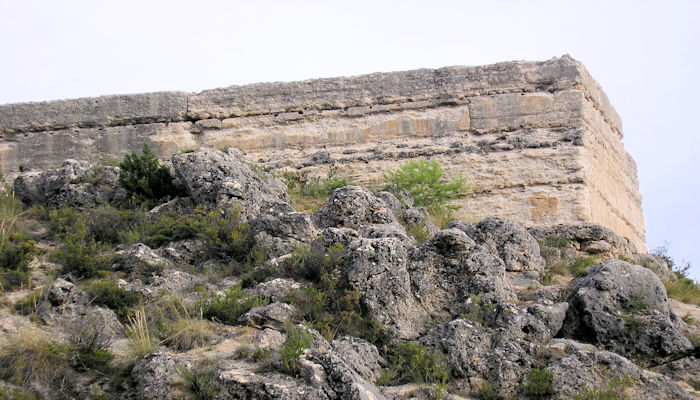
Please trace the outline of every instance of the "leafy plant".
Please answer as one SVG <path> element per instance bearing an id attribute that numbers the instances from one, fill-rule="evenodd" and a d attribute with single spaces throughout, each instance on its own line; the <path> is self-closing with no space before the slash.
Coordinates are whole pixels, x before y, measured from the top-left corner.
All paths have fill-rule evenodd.
<path id="1" fill-rule="evenodd" d="M 195 399 L 202 400 L 210 400 L 215 399 L 222 389 L 221 385 L 216 380 L 215 373 L 215 367 L 212 365 L 208 365 L 193 371 L 187 368 L 181 367 L 176 367 L 180 378 L 183 382 L 185 387 L 191 392 Z"/>
<path id="2" fill-rule="evenodd" d="M 443 179 L 443 171 L 437 160 L 429 161 L 421 159 L 406 162 L 395 171 L 389 171 L 383 176 L 386 183 L 385 190 L 398 194 L 405 190 L 412 196 L 415 205 L 425 207 L 430 211 L 447 209 L 456 210 L 460 206 L 450 205 L 449 202 L 458 198 L 463 197 L 469 188 L 464 177 L 459 176 L 446 183 Z"/>
<path id="3" fill-rule="evenodd" d="M 158 202 L 182 194 L 174 184 L 169 169 L 165 166 L 161 165 L 148 145 L 144 143 L 141 156 L 132 151 L 131 154 L 127 154 L 119 165 L 120 170 L 119 181 L 122 187 L 128 191 L 134 200 L 138 203 Z"/>
<path id="4" fill-rule="evenodd" d="M 223 295 L 214 295 L 208 294 L 201 298 L 195 305 L 195 309 L 200 310 L 202 317 L 230 325 L 236 324 L 239 317 L 252 308 L 269 304 L 268 300 L 258 296 L 246 297 L 245 296 L 239 283 L 225 291 Z"/>
<path id="5" fill-rule="evenodd" d="M 280 351 L 280 360 L 282 364 L 282 371 L 293 376 L 297 376 L 300 369 L 299 357 L 303 352 L 303 350 L 310 347 L 312 342 L 312 337 L 310 333 L 300 328 L 295 327 L 287 331 L 287 337 Z"/>
<path id="6" fill-rule="evenodd" d="M 584 270 L 588 267 L 595 265 L 598 261 L 592 257 L 582 257 L 575 260 L 570 264 L 569 268 L 572 274 L 576 277 L 581 277 L 586 275 L 588 273 Z"/>
<path id="7" fill-rule="evenodd" d="M 423 346 L 408 342 L 404 342 L 396 345 L 390 352 L 388 357 L 389 367 L 383 371 L 379 384 L 384 385 L 394 385 L 408 383 L 412 382 L 421 384 L 425 383 L 434 384 L 442 384 L 446 383 L 449 375 L 444 355 L 438 352 L 430 352 Z"/>
<path id="8" fill-rule="evenodd" d="M 536 368 L 532 370 L 528 376 L 528 381 L 524 388 L 525 394 L 529 396 L 546 396 L 553 395 L 555 392 L 552 385 L 553 377 L 553 373 L 545 369 Z"/>
<path id="9" fill-rule="evenodd" d="M 108 280 L 104 281 L 97 281 L 88 286 L 87 291 L 91 297 L 93 304 L 107 307 L 113 310 L 122 321 L 127 316 L 129 309 L 135 305 L 141 300 L 141 296 L 137 293 L 120 288 L 114 280 Z"/>
<path id="10" fill-rule="evenodd" d="M 79 223 L 74 233 L 66 233 L 63 238 L 65 244 L 59 249 L 54 251 L 51 255 L 52 260 L 62 265 L 62 272 L 68 274 L 73 274 L 78 278 L 90 278 L 100 275 L 109 268 L 111 259 L 109 255 L 102 255 L 103 246 L 99 245 L 93 240 L 89 238 L 85 226 Z"/>

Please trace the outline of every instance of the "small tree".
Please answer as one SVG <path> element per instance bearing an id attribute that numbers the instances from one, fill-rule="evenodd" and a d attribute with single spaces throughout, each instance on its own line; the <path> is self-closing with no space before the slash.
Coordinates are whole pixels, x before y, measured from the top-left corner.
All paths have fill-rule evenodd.
<path id="1" fill-rule="evenodd" d="M 447 204 L 452 200 L 462 197 L 469 188 L 465 178 L 461 176 L 454 178 L 448 182 L 443 181 L 443 171 L 437 160 L 429 161 L 422 159 L 406 162 L 397 171 L 388 171 L 384 176 L 386 183 L 385 190 L 396 193 L 406 190 L 413 198 L 415 205 L 425 207 L 430 211 L 438 211 L 443 209 L 458 210 L 459 206 Z"/>
<path id="2" fill-rule="evenodd" d="M 144 144 L 142 150 L 143 155 L 141 156 L 132 151 L 131 154 L 127 154 L 119 165 L 120 169 L 119 181 L 122 187 L 128 191 L 137 202 L 160 201 L 180 194 L 178 188 L 174 185 L 172 176 L 168 168 L 160 164 L 148 145 Z"/>

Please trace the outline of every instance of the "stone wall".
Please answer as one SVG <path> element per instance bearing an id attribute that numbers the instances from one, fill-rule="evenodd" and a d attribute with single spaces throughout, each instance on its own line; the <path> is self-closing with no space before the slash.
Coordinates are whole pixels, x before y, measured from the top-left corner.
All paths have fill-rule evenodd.
<path id="1" fill-rule="evenodd" d="M 119 157 L 146 142 L 162 157 L 190 148 L 235 146 L 247 152 L 252 160 L 272 167 L 319 175 L 326 175 L 331 168 L 363 184 L 380 182 L 383 173 L 412 158 L 423 157 L 439 160 L 449 175 L 464 174 L 474 187 L 472 198 L 462 201 L 461 217 L 472 221 L 492 214 L 515 219 L 527 225 L 591 221 L 607 226 L 644 250 L 644 224 L 634 162 L 621 145 L 622 123 L 603 92 L 580 63 L 566 56 L 543 62 L 510 62 L 478 67 L 452 67 L 287 83 L 266 83 L 210 90 L 197 94 L 173 92 L 114 96 L 0 106 L 0 168 L 10 178 L 22 170 L 52 168 L 68 157 L 96 161 Z"/>

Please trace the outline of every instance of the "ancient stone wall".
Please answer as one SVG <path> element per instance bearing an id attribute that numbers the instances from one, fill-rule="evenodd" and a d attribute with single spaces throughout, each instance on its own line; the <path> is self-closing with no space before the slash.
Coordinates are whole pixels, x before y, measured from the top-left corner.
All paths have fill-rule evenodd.
<path id="1" fill-rule="evenodd" d="M 462 200 L 461 218 L 475 220 L 491 215 L 509 217 L 528 225 L 590 221 L 599 223 L 630 239 L 640 250 L 644 250 L 644 224 L 634 162 L 622 146 L 622 123 L 603 92 L 580 63 L 566 56 L 543 62 L 510 62 L 478 67 L 452 67 L 287 83 L 266 83 L 210 90 L 197 94 L 173 92 L 114 96 L 0 106 L 0 168 L 10 178 L 22 170 L 52 168 L 68 157 L 95 161 L 119 157 L 147 142 L 164 158 L 177 151 L 205 146 L 217 147 L 234 146 L 246 151 L 252 160 L 274 167 L 325 176 L 331 168 L 365 185 L 380 181 L 383 173 L 409 159 L 424 157 L 439 160 L 449 175 L 463 174 L 474 187 L 472 198 Z"/>

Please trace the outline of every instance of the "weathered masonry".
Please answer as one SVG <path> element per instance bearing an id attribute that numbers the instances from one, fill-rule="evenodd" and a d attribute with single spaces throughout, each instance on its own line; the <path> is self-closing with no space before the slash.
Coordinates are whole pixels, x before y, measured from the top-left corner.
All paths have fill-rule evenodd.
<path id="1" fill-rule="evenodd" d="M 477 67 L 452 67 L 285 83 L 264 83 L 210 90 L 197 94 L 170 92 L 114 96 L 0 106 L 0 168 L 10 178 L 22 170 L 52 168 L 68 158 L 96 161 L 117 157 L 148 142 L 163 158 L 187 148 L 235 146 L 247 152 L 252 160 L 276 167 L 323 175 L 331 169 L 366 184 L 380 180 L 383 173 L 409 159 L 421 157 L 437 159 L 450 174 L 464 174 L 473 185 L 473 196 L 463 201 L 462 218 L 473 221 L 492 214 L 515 219 L 526 225 L 590 221 L 603 224 L 644 250 L 645 230 L 635 164 L 622 145 L 622 124 L 609 100 L 581 63 L 566 56 L 543 62 L 509 62 Z"/>

